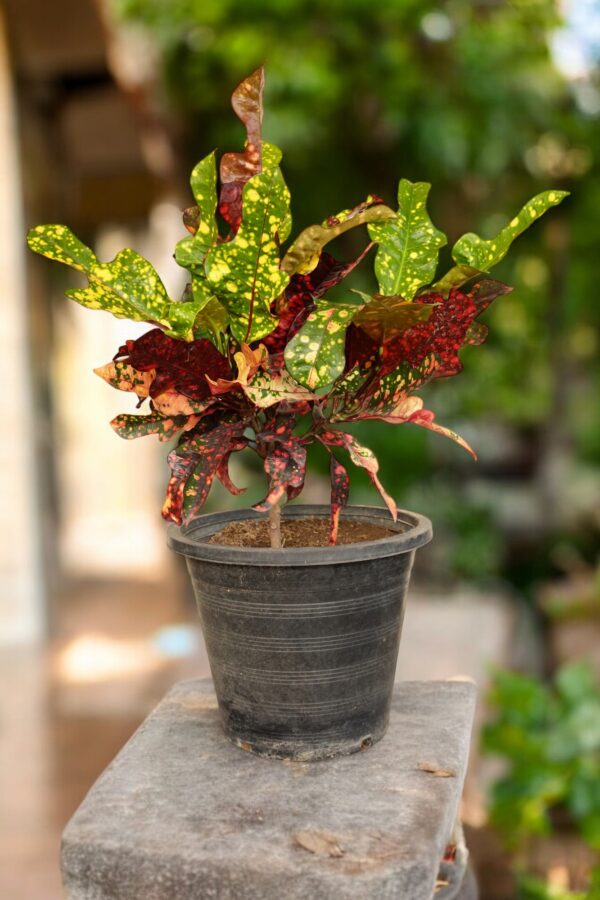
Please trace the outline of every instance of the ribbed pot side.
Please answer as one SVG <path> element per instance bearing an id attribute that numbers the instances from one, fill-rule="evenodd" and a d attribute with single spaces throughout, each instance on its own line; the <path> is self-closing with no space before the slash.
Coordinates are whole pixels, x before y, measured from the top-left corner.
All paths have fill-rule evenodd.
<path id="1" fill-rule="evenodd" d="M 343 517 L 383 525 L 396 533 L 380 540 L 327 548 L 253 549 L 210 544 L 208 538 L 231 521 L 258 517 L 251 509 L 200 517 L 184 530 L 171 525 L 168 544 L 186 558 L 197 601 L 223 726 L 228 737 L 241 748 L 264 756 L 303 760 L 321 759 L 365 749 L 383 736 L 387 727 L 406 596 L 415 550 L 431 539 L 431 524 L 427 518 L 402 510 L 395 526 L 386 510 L 367 507 L 349 507 Z M 296 505 L 283 510 L 286 517 L 329 516 L 329 507 Z"/>

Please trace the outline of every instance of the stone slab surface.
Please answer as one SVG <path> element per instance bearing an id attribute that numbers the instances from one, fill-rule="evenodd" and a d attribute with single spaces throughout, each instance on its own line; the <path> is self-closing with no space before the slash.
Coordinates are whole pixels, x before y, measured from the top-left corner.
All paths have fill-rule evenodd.
<path id="1" fill-rule="evenodd" d="M 389 730 L 383 740 L 362 754 L 322 762 L 296 763 L 256 758 L 229 744 L 220 730 L 217 706 L 210 680 L 179 682 L 150 716 L 93 787 L 64 832 L 62 862 L 67 900 L 280 900 L 367 900 L 431 900 L 445 847 L 453 834 L 466 766 L 475 702 L 475 686 L 465 682 L 409 682 L 397 686 Z"/>

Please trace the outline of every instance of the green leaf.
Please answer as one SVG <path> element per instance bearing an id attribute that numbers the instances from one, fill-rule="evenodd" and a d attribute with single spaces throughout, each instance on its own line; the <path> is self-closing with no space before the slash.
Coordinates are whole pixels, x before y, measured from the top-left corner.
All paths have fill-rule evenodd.
<path id="1" fill-rule="evenodd" d="M 113 261 L 101 264 L 90 249 L 80 242 L 65 225 L 41 225 L 32 229 L 27 236 L 28 245 L 35 252 L 85 273 L 89 283 L 88 288 L 78 288 L 65 291 L 68 297 L 91 309 L 104 309 L 119 318 L 155 323 L 179 337 L 192 340 L 190 321 L 193 317 L 193 309 L 184 309 L 185 305 L 171 301 L 161 280 L 153 266 L 133 250 L 125 249 L 119 252 Z"/>
<path id="2" fill-rule="evenodd" d="M 208 251 L 217 242 L 217 227 L 215 218 L 217 205 L 217 172 L 215 155 L 214 151 L 196 165 L 192 171 L 190 179 L 190 184 L 197 206 L 199 218 L 198 228 L 195 234 L 182 239 L 176 246 L 175 253 L 175 259 L 182 267 L 190 269 L 201 267 Z"/>
<path id="3" fill-rule="evenodd" d="M 310 226 L 300 233 L 288 250 L 281 264 L 281 268 L 290 274 L 297 272 L 308 273 L 316 267 L 323 247 L 329 242 L 346 231 L 365 223 L 395 219 L 395 214 L 391 209 L 372 197 L 368 197 L 366 201 L 351 209 L 345 210 L 317 225 Z"/>
<path id="4" fill-rule="evenodd" d="M 156 434 L 161 442 L 171 441 L 184 427 L 185 419 L 178 419 L 164 416 L 157 411 L 146 415 L 134 415 L 122 414 L 117 416 L 111 421 L 110 425 L 120 437 L 130 440 L 149 435 Z"/>
<path id="5" fill-rule="evenodd" d="M 493 238 L 485 240 L 473 233 L 468 233 L 462 236 L 455 244 L 452 251 L 453 258 L 459 265 L 467 265 L 483 271 L 487 271 L 505 256 L 514 239 L 524 231 L 551 207 L 557 205 L 569 194 L 565 191 L 551 190 L 539 194 L 529 201 L 507 226 L 503 229 Z"/>
<path id="6" fill-rule="evenodd" d="M 271 302 L 283 292 L 290 277 L 279 268 L 278 241 L 287 229 L 289 221 L 289 192 L 279 169 L 272 168 L 252 177 L 243 188 L 243 218 L 237 234 L 231 241 L 213 247 L 207 255 L 205 266 L 208 282 L 229 315 L 231 331 L 238 342 L 250 343 L 270 333 L 277 325 L 277 319 L 270 315 Z"/>
<path id="7" fill-rule="evenodd" d="M 380 343 L 395 338 L 414 325 L 419 322 L 427 322 L 436 304 L 415 303 L 405 300 L 401 295 L 389 296 L 378 294 L 371 296 L 360 291 L 353 291 L 363 298 L 365 304 L 354 316 L 352 321 L 370 336 L 374 340 Z"/>
<path id="8" fill-rule="evenodd" d="M 375 262 L 375 270 L 381 293 L 385 295 L 400 295 L 406 300 L 411 300 L 420 287 L 431 282 L 437 265 L 439 248 L 448 243 L 445 235 L 434 227 L 427 212 L 426 205 L 430 185 L 424 182 L 412 183 L 406 179 L 401 179 L 398 190 L 398 214 L 394 220 L 381 224 L 373 224 L 368 227 L 371 239 L 379 244 Z"/>
<path id="9" fill-rule="evenodd" d="M 342 372 L 345 364 L 345 333 L 356 307 L 333 306 L 329 302 L 319 305 L 308 317 L 303 326 L 286 346 L 284 357 L 287 370 L 297 381 L 313 391 L 333 383 Z"/>
<path id="10" fill-rule="evenodd" d="M 220 352 L 226 355 L 226 342 L 225 333 L 229 320 L 227 312 L 217 299 L 213 297 L 203 307 L 197 316 L 195 323 L 195 335 L 199 338 L 203 337 L 209 339 Z"/>

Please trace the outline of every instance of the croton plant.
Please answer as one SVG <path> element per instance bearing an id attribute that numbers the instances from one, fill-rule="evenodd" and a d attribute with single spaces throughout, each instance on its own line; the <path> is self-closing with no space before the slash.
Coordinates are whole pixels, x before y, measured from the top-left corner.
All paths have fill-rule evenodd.
<path id="1" fill-rule="evenodd" d="M 512 240 L 566 194 L 554 189 L 535 196 L 495 237 L 486 240 L 472 233 L 464 234 L 452 247 L 453 267 L 436 281 L 438 252 L 448 239 L 431 222 L 426 207 L 430 184 L 400 180 L 397 211 L 372 194 L 362 202 L 302 231 L 291 243 L 290 195 L 280 169 L 281 151 L 261 138 L 264 71 L 258 68 L 234 90 L 231 105 L 248 132 L 243 151 L 223 154 L 218 165 L 214 151 L 194 166 L 190 182 L 195 204 L 182 213 L 188 234 L 176 244 L 175 259 L 190 275 L 181 300 L 171 299 L 153 266 L 130 248 L 122 250 L 111 262 L 102 262 L 64 225 L 39 225 L 28 233 L 31 250 L 84 272 L 89 284 L 66 292 L 81 305 L 154 326 L 146 334 L 121 346 L 112 361 L 95 371 L 113 387 L 136 394 L 146 413 L 118 415 L 110 425 L 126 440 L 155 433 L 162 442 L 176 442 L 168 457 L 171 474 L 162 513 L 168 521 L 187 524 L 201 510 L 215 477 L 234 495 L 242 491 L 231 482 L 227 467 L 232 454 L 249 448 L 261 457 L 269 482 L 268 494 L 255 508 L 266 512 L 299 495 L 303 488 L 308 447 L 317 441 L 329 451 L 331 479 L 330 543 L 336 543 L 340 513 L 348 499 L 349 481 L 343 455 L 365 470 L 395 519 L 397 506 L 379 481 L 376 455 L 343 429 L 346 424 L 367 419 L 420 426 L 452 439 L 474 456 L 473 450 L 458 434 L 438 423 L 415 392 L 428 381 L 461 372 L 460 347 L 483 342 L 487 328 L 477 320 L 495 298 L 512 290 L 486 273 L 505 256 Z M 373 259 L 378 292 L 348 291 L 342 300 L 327 295 L 368 257 Z M 366 224 L 369 241 L 356 258 L 342 262 L 326 251 L 327 244 L 343 233 Z"/>

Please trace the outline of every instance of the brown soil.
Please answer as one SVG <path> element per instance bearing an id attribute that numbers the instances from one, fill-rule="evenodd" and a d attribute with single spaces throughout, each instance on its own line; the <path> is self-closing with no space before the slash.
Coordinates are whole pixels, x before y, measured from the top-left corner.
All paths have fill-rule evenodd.
<path id="1" fill-rule="evenodd" d="M 267 519 L 232 522 L 220 531 L 212 535 L 209 542 L 229 546 L 260 548 L 268 548 L 270 544 Z M 328 547 L 329 520 L 319 518 L 307 518 L 294 520 L 282 520 L 282 540 L 284 548 L 297 547 Z M 337 544 L 350 544 L 381 539 L 397 533 L 387 528 L 356 520 L 340 521 Z"/>

